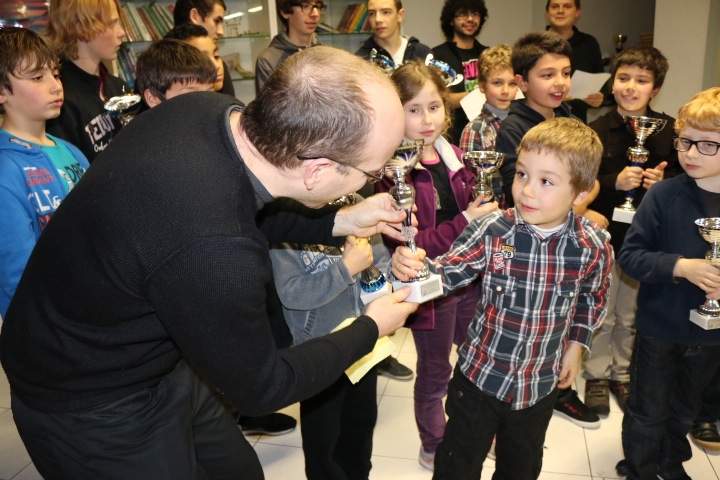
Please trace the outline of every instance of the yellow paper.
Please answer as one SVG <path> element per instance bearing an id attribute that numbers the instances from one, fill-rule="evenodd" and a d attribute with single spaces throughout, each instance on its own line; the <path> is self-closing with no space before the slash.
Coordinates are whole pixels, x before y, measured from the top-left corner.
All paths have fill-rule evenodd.
<path id="1" fill-rule="evenodd" d="M 345 372 L 350 381 L 355 384 L 367 374 L 371 368 L 389 356 L 395 349 L 394 343 L 387 337 L 382 337 L 377 340 L 373 350 L 350 366 Z M 337 331 L 349 325 L 356 320 L 354 318 L 347 318 L 332 331 Z"/>

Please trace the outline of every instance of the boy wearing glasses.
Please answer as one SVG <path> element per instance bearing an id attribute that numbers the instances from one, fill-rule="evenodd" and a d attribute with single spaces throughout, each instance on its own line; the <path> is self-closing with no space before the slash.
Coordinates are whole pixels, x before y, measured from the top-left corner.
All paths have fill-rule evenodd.
<path id="1" fill-rule="evenodd" d="M 315 32 L 321 16 L 327 8 L 326 4 L 321 0 L 314 0 L 303 2 L 292 0 L 277 0 L 277 9 L 280 20 L 284 27 L 284 31 L 275 36 L 268 47 L 263 50 L 256 59 L 255 76 L 256 93 L 260 90 L 271 74 L 291 55 L 306 48 L 319 45 L 319 40 Z"/>
<path id="2" fill-rule="evenodd" d="M 651 47 L 633 47 L 625 50 L 616 57 L 612 69 L 612 89 L 617 107 L 590 124 L 603 142 L 603 156 L 598 176 L 600 191 L 589 208 L 602 214 L 609 222 L 609 230 L 614 251 L 619 252 L 630 224 L 612 220 L 614 208 L 622 204 L 628 190 L 635 190 L 635 205 L 638 205 L 649 188 L 658 181 L 682 173 L 673 144 L 672 117 L 652 110 L 649 104 L 662 87 L 668 68 L 668 62 L 658 49 Z M 630 379 L 629 368 L 635 333 L 635 314 L 638 283 L 616 264 L 612 275 L 607 317 L 601 327 L 595 332 L 592 351 L 584 362 L 585 394 L 585 405 L 599 415 L 609 415 L 609 393 L 614 395 L 621 410 L 626 410 Z M 663 119 L 667 122 L 664 128 L 644 142 L 650 156 L 644 166 L 630 166 L 627 154 L 628 148 L 634 146 L 636 136 L 626 125 L 625 116 L 644 116 Z"/>
<path id="3" fill-rule="evenodd" d="M 440 21 L 442 30 L 447 41 L 433 48 L 432 52 L 436 59 L 446 62 L 455 72 L 463 75 L 464 81 L 450 87 L 451 93 L 451 105 L 453 109 L 453 123 L 449 132 L 452 144 L 459 145 L 463 129 L 470 121 L 461 107 L 460 102 L 465 95 L 476 87 L 478 82 L 478 60 L 481 53 L 488 48 L 476 39 L 488 18 L 488 11 L 484 0 L 446 0 L 441 12 Z"/>
<path id="4" fill-rule="evenodd" d="M 717 391 L 717 375 L 720 368 L 720 329 L 705 330 L 689 320 L 689 313 L 708 299 L 720 300 L 720 267 L 711 265 L 705 258 L 709 245 L 699 234 L 695 219 L 720 216 L 720 88 L 715 87 L 699 93 L 679 110 L 674 132 L 678 137 L 674 142 L 684 174 L 659 183 L 648 191 L 635 216 L 618 257 L 622 269 L 640 281 L 636 320 L 637 333 L 630 367 L 630 394 L 627 412 L 623 418 L 622 440 L 625 457 L 615 468 L 629 479 L 689 479 L 681 463 L 692 457 L 687 435 L 700 409 L 703 390 Z"/>

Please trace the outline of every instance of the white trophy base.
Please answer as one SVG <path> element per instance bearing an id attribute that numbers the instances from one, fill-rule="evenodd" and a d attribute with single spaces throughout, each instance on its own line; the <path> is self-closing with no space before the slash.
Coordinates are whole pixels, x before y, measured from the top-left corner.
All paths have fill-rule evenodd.
<path id="1" fill-rule="evenodd" d="M 629 210 L 618 207 L 614 209 L 612 220 L 618 222 L 631 224 L 636 212 L 635 210 Z"/>
<path id="2" fill-rule="evenodd" d="M 406 298 L 405 302 L 419 303 L 423 303 L 429 300 L 439 297 L 443 295 L 443 289 L 440 275 L 436 274 L 430 274 L 426 279 L 410 282 L 402 282 L 395 279 L 392 283 L 394 291 L 404 287 L 409 287 L 411 291 L 410 295 Z"/>
<path id="3" fill-rule="evenodd" d="M 362 292 L 360 297 L 364 305 L 368 305 L 370 303 L 374 300 L 388 294 L 392 293 L 393 288 L 390 282 L 386 282 L 383 287 L 373 292 Z"/>
<path id="4" fill-rule="evenodd" d="M 702 328 L 706 330 L 712 330 L 720 328 L 720 317 L 715 317 L 699 313 L 697 309 L 690 310 L 689 320 Z"/>

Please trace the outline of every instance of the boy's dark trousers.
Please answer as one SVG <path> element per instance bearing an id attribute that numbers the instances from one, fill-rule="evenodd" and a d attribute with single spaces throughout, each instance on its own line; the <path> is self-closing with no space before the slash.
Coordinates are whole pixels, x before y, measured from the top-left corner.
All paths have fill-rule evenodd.
<path id="1" fill-rule="evenodd" d="M 306 475 L 309 480 L 367 480 L 371 467 L 372 441 L 373 431 L 377 418 L 377 373 L 374 367 L 357 384 L 352 384 L 345 375 L 323 391 L 307 400 L 300 401 L 301 432 L 302 436 Z"/>
<path id="2" fill-rule="evenodd" d="M 557 389 L 534 405 L 526 409 L 510 410 L 510 403 L 500 401 L 494 397 L 483 393 L 456 368 L 448 389 L 446 409 L 449 419 L 445 431 L 445 435 L 436 452 L 434 466 L 434 480 L 476 480 L 480 478 L 482 465 L 496 435 L 496 470 L 492 480 L 532 480 L 537 478 L 541 471 L 544 439 L 558 393 Z"/>
<path id="3" fill-rule="evenodd" d="M 623 419 L 622 440 L 629 480 L 656 478 L 660 475 L 667 480 L 688 478 L 681 463 L 690 459 L 692 455 L 687 435 L 701 407 L 702 394 L 720 367 L 720 346 L 687 346 L 652 337 L 645 336 L 638 332 L 630 365 L 630 393 L 627 412 Z"/>

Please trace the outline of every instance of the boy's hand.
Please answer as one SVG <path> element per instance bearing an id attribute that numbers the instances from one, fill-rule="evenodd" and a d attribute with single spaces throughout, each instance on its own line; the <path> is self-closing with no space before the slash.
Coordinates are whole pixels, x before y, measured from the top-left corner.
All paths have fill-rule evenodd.
<path id="1" fill-rule="evenodd" d="M 663 161 L 658 165 L 654 168 L 649 168 L 644 170 L 642 174 L 643 176 L 643 187 L 648 190 L 652 185 L 664 179 L 664 169 L 667 167 L 668 163 L 667 161 Z"/>
<path id="2" fill-rule="evenodd" d="M 392 267 L 392 273 L 395 278 L 401 281 L 408 281 L 418 276 L 418 271 L 424 267 L 423 261 L 427 253 L 423 249 L 417 248 L 417 254 L 413 253 L 407 246 L 399 246 L 393 254 L 391 263 Z"/>
<path id="3" fill-rule="evenodd" d="M 473 220 L 493 211 L 498 209 L 498 203 L 495 201 L 482 204 L 483 197 L 479 196 L 469 204 L 465 212 L 470 219 Z"/>
<path id="4" fill-rule="evenodd" d="M 369 304 L 364 313 L 376 322 L 379 332 L 379 338 L 388 335 L 404 325 L 405 321 L 409 315 L 415 311 L 419 305 L 418 303 L 412 303 L 404 301 L 410 293 L 409 287 L 404 287 L 399 290 L 376 299 Z"/>
<path id="5" fill-rule="evenodd" d="M 581 215 L 589 220 L 596 223 L 601 227 L 607 229 L 609 225 L 609 221 L 605 216 L 598 212 L 594 210 L 588 209 Z"/>
<path id="6" fill-rule="evenodd" d="M 707 299 L 720 300 L 720 269 L 710 264 L 704 259 L 696 259 L 680 258 L 676 263 L 673 272 L 673 276 L 686 279 L 704 291 L 707 295 Z"/>
<path id="7" fill-rule="evenodd" d="M 567 348 L 563 355 L 561 362 L 561 370 L 559 376 L 558 388 L 566 388 L 571 386 L 574 381 L 579 370 L 583 348 L 581 344 L 574 342 L 568 342 Z"/>
<path id="8" fill-rule="evenodd" d="M 348 236 L 343 249 L 342 259 L 346 266 L 350 275 L 355 276 L 365 269 L 372 265 L 373 259 L 372 248 L 367 239 L 363 238 L 357 238 L 353 236 Z"/>
<path id="9" fill-rule="evenodd" d="M 618 175 L 615 186 L 616 190 L 623 191 L 628 191 L 636 188 L 640 186 L 643 180 L 643 168 L 636 166 L 626 166 Z"/>

